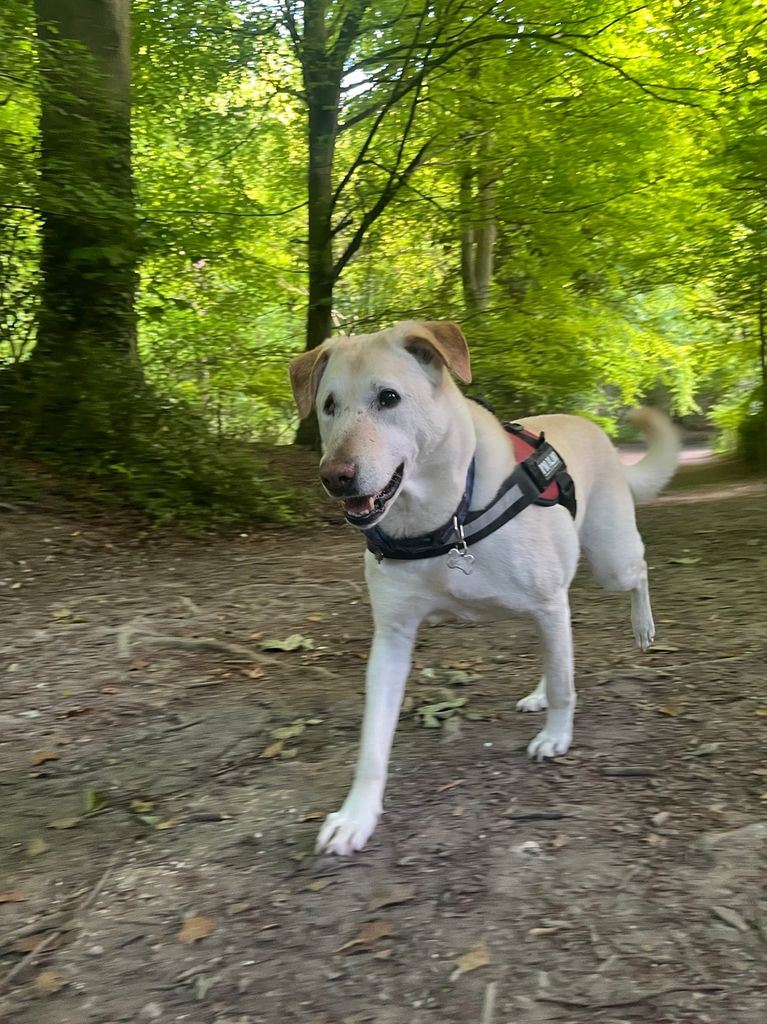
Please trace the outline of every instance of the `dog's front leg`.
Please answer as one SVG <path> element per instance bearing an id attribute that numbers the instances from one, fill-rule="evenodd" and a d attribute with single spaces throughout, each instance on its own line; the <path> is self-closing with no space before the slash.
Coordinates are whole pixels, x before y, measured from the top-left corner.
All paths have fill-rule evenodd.
<path id="1" fill-rule="evenodd" d="M 544 727 L 527 747 L 529 755 L 538 760 L 565 754 L 572 740 L 573 720 L 575 705 L 574 670 L 573 648 L 568 595 L 566 590 L 534 612 L 544 649 L 546 721 Z"/>
<path id="2" fill-rule="evenodd" d="M 366 681 L 366 697 L 360 751 L 352 787 L 341 809 L 327 817 L 317 839 L 316 850 L 343 855 L 347 855 L 363 847 L 374 830 L 381 812 L 391 746 L 407 678 L 410 670 L 413 647 L 418 624 L 406 626 L 377 625 L 368 662 Z"/>

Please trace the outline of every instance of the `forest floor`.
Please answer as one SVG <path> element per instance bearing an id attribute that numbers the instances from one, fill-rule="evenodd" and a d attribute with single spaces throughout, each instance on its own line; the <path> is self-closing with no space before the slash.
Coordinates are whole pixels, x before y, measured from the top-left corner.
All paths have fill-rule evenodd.
<path id="1" fill-rule="evenodd" d="M 423 630 L 395 745 L 385 814 L 366 851 L 347 860 L 313 855 L 313 842 L 324 813 L 337 809 L 351 778 L 361 712 L 364 662 L 371 631 L 359 540 L 329 511 L 319 527 L 197 540 L 154 533 L 126 519 L 85 519 L 69 507 L 0 508 L 0 801 L 0 1018 L 18 1024 L 81 1024 L 153 1020 L 194 1024 L 534 1024 L 764 1024 L 767 999 L 767 627 L 765 623 L 767 483 L 740 479 L 738 467 L 706 460 L 683 469 L 674 488 L 639 515 L 649 554 L 658 643 L 646 656 L 632 649 L 627 597 L 602 593 L 582 574 L 572 591 L 579 695 L 574 749 L 553 763 L 531 764 L 524 751 L 539 722 L 512 709 L 539 677 L 534 631 L 524 620 L 491 626 L 447 625 Z M 440 728 L 424 729 L 415 713 L 422 704 L 464 698 L 466 703 Z M 297 635 L 313 646 L 269 651 L 270 642 Z M 310 462 L 294 465 L 293 475 L 316 487 Z"/>

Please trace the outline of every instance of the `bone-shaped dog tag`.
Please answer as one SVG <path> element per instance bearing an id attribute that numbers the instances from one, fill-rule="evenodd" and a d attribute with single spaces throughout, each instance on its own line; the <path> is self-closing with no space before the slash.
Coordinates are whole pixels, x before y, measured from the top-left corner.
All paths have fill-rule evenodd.
<path id="1" fill-rule="evenodd" d="M 452 569 L 460 569 L 464 574 L 468 575 L 472 573 L 475 559 L 473 555 L 467 552 L 463 552 L 454 547 L 448 552 L 447 561 L 448 567 Z"/>

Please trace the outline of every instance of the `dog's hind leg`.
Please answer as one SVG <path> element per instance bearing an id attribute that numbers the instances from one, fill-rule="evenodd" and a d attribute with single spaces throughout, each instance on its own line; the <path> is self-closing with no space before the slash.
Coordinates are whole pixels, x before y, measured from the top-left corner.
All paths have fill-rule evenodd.
<path id="1" fill-rule="evenodd" d="M 359 756 L 352 786 L 340 810 L 327 817 L 320 831 L 316 845 L 316 851 L 347 855 L 362 848 L 374 830 L 381 812 L 391 746 L 398 718 L 406 681 L 410 670 L 413 648 L 418 626 L 416 621 L 405 626 L 376 625 L 367 671 L 365 707 Z"/>
<path id="2" fill-rule="evenodd" d="M 649 649 L 654 639 L 655 631 L 650 601 L 647 566 L 644 556 L 644 545 L 636 525 L 634 504 L 626 485 L 619 491 L 606 491 L 591 498 L 587 520 L 582 529 L 581 536 L 582 548 L 591 566 L 594 577 L 598 584 L 608 591 L 631 592 L 631 619 L 634 636 L 638 647 L 643 650 Z"/>
<path id="3" fill-rule="evenodd" d="M 516 709 L 523 712 L 535 712 L 547 709 L 546 690 L 546 678 L 544 674 L 535 689 L 529 694 L 517 702 Z"/>
<path id="4" fill-rule="evenodd" d="M 545 664 L 545 700 L 547 708 L 545 726 L 528 746 L 528 754 L 538 760 L 564 754 L 571 744 L 575 703 L 573 650 L 568 593 L 564 590 L 534 613 L 543 644 Z"/>

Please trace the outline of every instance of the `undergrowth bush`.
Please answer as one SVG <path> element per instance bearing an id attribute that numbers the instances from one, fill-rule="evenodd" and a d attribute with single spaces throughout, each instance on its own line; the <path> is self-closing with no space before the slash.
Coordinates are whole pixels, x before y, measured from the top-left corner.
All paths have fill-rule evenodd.
<path id="1" fill-rule="evenodd" d="M 31 458 L 52 472 L 60 482 L 59 491 L 88 504 L 123 504 L 144 512 L 157 524 L 176 524 L 193 531 L 230 526 L 286 522 L 307 502 L 274 473 L 269 473 L 251 445 L 238 439 L 214 434 L 204 420 L 192 407 L 162 398 L 148 388 L 131 386 L 130 382 L 104 381 L 104 366 L 99 388 L 86 388 L 69 402 L 35 406 L 37 396 L 12 399 L 3 409 L 4 434 L 10 450 L 23 457 Z"/>
<path id="2" fill-rule="evenodd" d="M 767 411 L 763 407 L 750 413 L 739 423 L 737 434 L 737 451 L 748 465 L 762 469 L 767 468 Z"/>

